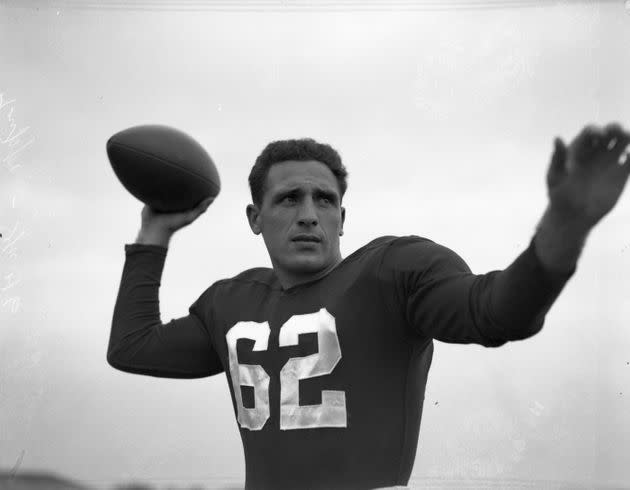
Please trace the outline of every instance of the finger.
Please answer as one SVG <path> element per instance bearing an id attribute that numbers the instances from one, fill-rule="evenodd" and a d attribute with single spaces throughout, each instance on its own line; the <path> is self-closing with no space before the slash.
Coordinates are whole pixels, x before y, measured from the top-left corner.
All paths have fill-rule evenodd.
<path id="1" fill-rule="evenodd" d="M 625 170 L 627 174 L 630 174 L 630 143 L 626 143 L 626 144 L 623 150 L 620 154 L 616 161 L 618 167 L 619 167 L 623 170 Z"/>
<path id="2" fill-rule="evenodd" d="M 612 166 L 611 173 L 611 178 L 616 184 L 616 185 L 620 186 L 619 193 L 623 192 L 630 177 L 630 154 L 623 161 L 623 163 L 615 164 Z"/>
<path id="3" fill-rule="evenodd" d="M 602 145 L 604 145 L 606 135 L 603 129 L 599 126 L 591 124 L 584 127 L 578 135 L 573 141 L 570 146 L 577 160 L 582 161 L 588 160 L 590 156 L 596 152 L 601 150 Z"/>
<path id="4" fill-rule="evenodd" d="M 625 132 L 623 128 L 619 123 L 615 122 L 606 125 L 603 130 L 605 134 L 606 139 L 607 139 L 618 136 L 624 133 Z"/>
<path id="5" fill-rule="evenodd" d="M 196 210 L 197 212 L 197 216 L 206 212 L 208 208 L 212 203 L 214 201 L 214 197 L 210 198 L 208 198 L 203 201 L 202 202 L 198 207 Z"/>
<path id="6" fill-rule="evenodd" d="M 575 139 L 575 143 L 580 142 L 588 145 L 595 146 L 600 143 L 604 139 L 605 135 L 604 129 L 600 126 L 593 124 L 589 124 L 584 127 L 579 134 Z"/>
<path id="7" fill-rule="evenodd" d="M 603 152 L 606 154 L 604 159 L 605 163 L 611 170 L 611 176 L 614 180 L 621 179 L 617 182 L 623 182 L 624 187 L 630 175 L 630 133 L 626 132 L 618 125 L 610 125 L 609 132 L 610 139 L 607 145 L 607 150 Z"/>
<path id="8" fill-rule="evenodd" d="M 628 146 L 630 143 L 630 133 L 625 132 L 620 126 L 611 127 L 607 132 L 607 142 L 605 146 L 605 151 L 607 154 L 605 160 L 611 164 L 624 165 L 628 158 Z"/>
<path id="9" fill-rule="evenodd" d="M 197 208 L 205 211 L 208 207 L 213 202 L 215 198 L 214 197 L 210 197 L 203 200 L 198 204 Z"/>
<path id="10" fill-rule="evenodd" d="M 623 140 L 629 136 L 629 134 L 625 132 L 621 125 L 617 123 L 612 123 L 607 125 L 604 129 L 605 136 L 604 137 L 604 143 L 607 150 L 610 151 L 620 147 L 623 149 Z"/>
<path id="11" fill-rule="evenodd" d="M 562 140 L 558 137 L 554 139 L 554 150 L 547 175 L 547 186 L 550 188 L 555 187 L 562 179 L 566 172 L 566 157 L 567 149 Z"/>
<path id="12" fill-rule="evenodd" d="M 202 214 L 206 211 L 202 208 L 198 207 L 192 209 L 187 212 L 184 216 L 185 225 L 191 224 L 193 222 Z"/>

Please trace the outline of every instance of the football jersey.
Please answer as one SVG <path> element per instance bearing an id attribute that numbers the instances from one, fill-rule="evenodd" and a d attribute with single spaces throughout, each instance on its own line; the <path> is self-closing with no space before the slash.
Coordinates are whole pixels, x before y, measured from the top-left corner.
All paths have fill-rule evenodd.
<path id="1" fill-rule="evenodd" d="M 545 269 L 535 254 L 533 242 L 506 270 L 474 275 L 462 258 L 450 249 L 425 238 L 385 236 L 375 239 L 345 258 L 324 277 L 284 289 L 271 268 L 255 268 L 211 284 L 189 308 L 189 315 L 163 324 L 160 319 L 158 292 L 167 249 L 156 245 L 126 244 L 126 259 L 114 313 L 107 360 L 113 367 L 128 372 L 169 378 L 197 378 L 224 373 L 228 381 L 234 412 L 245 452 L 245 489 L 363 489 L 408 484 L 416 454 L 425 389 L 433 352 L 433 340 L 496 347 L 533 336 L 543 327 L 545 314 L 575 269 L 561 275 Z"/>

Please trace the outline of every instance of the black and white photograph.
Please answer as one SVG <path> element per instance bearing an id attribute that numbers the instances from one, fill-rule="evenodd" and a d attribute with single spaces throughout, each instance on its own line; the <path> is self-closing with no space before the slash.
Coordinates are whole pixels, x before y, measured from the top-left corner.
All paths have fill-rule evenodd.
<path id="1" fill-rule="evenodd" d="M 0 490 L 213 490 L 630 489 L 630 165 L 630 0 L 0 0 Z"/>

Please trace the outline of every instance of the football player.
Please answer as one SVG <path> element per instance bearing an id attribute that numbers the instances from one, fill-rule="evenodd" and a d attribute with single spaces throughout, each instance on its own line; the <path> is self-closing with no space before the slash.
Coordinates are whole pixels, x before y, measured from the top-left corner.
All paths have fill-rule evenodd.
<path id="1" fill-rule="evenodd" d="M 568 146 L 557 137 L 547 176 L 549 203 L 527 248 L 505 269 L 474 275 L 462 258 L 447 247 L 420 236 L 380 236 L 343 259 L 339 245 L 345 218 L 343 200 L 347 174 L 335 149 L 310 139 L 271 142 L 256 160 L 249 178 L 252 200 L 245 210 L 252 232 L 263 237 L 273 268 L 252 268 L 233 277 L 215 281 L 191 305 L 187 316 L 161 324 L 158 293 L 170 237 L 208 209 L 210 198 L 189 212 L 160 214 L 145 206 L 137 242 L 125 245 L 126 258 L 112 321 L 107 360 L 112 367 L 126 372 L 168 378 L 201 378 L 225 372 L 244 449 L 246 489 L 360 489 L 407 485 L 415 460 L 427 376 L 432 360 L 434 338 L 442 342 L 499 347 L 509 342 L 530 338 L 541 330 L 547 312 L 573 273 L 589 232 L 615 205 L 630 174 L 630 162 L 626 163 L 630 134 L 616 123 L 605 127 L 587 126 Z"/>

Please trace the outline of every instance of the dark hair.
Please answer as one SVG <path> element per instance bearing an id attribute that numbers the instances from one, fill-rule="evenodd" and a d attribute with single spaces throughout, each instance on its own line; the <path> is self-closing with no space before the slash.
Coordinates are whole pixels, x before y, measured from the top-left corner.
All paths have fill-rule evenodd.
<path id="1" fill-rule="evenodd" d="M 301 161 L 315 160 L 324 164 L 333 172 L 339 187 L 340 196 L 342 200 L 347 188 L 347 171 L 342 162 L 339 153 L 329 145 L 318 142 L 311 138 L 280 140 L 269 143 L 255 161 L 248 178 L 253 202 L 258 206 L 262 204 L 266 180 L 269 169 L 273 164 L 290 160 Z"/>

